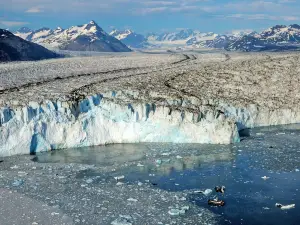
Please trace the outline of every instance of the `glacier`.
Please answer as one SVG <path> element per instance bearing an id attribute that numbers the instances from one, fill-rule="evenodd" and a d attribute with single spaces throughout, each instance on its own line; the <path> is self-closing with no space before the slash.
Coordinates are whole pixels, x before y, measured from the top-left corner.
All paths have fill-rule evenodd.
<path id="1" fill-rule="evenodd" d="M 300 101 L 298 76 L 299 72 L 299 55 L 294 53 L 274 54 L 267 55 L 251 54 L 151 54 L 137 53 L 125 55 L 107 55 L 91 57 L 76 57 L 68 59 L 59 59 L 40 62 L 1 64 L 0 70 L 0 156 L 33 153 L 58 149 L 118 143 L 159 142 L 228 144 L 240 141 L 239 131 L 252 127 L 300 123 Z"/>
<path id="2" fill-rule="evenodd" d="M 186 111 L 172 110 L 168 107 L 151 103 L 144 103 L 120 104 L 105 96 L 115 96 L 115 92 L 110 93 L 98 94 L 84 99 L 75 104 L 75 102 L 45 101 L 40 104 L 31 101 L 27 106 L 17 108 L 7 107 L 2 107 L 0 111 L 1 130 L 0 141 L 0 156 L 7 156 L 21 154 L 26 154 L 58 149 L 118 143 L 161 142 L 188 143 L 200 143 L 227 144 L 239 141 L 239 135 L 234 120 L 220 116 L 216 117 L 212 112 L 202 113 L 194 113 Z"/>
<path id="3" fill-rule="evenodd" d="M 118 101 L 126 97 L 123 92 L 112 92 L 106 93 L 90 96 L 77 102 L 68 101 L 64 102 L 47 100 L 39 104 L 35 102 L 29 102 L 27 106 L 19 107 L 1 107 L 0 112 L 0 155 L 5 156 L 34 153 L 58 149 L 71 148 L 120 143 L 161 142 L 190 143 L 228 144 L 240 141 L 239 131 L 248 128 L 263 126 L 295 123 L 300 121 L 300 113 L 296 113 L 291 110 L 283 110 L 271 111 L 267 109 L 260 109 L 253 104 L 246 108 L 238 108 L 225 104 L 220 103 L 219 107 L 225 114 L 219 114 L 220 110 L 206 110 L 195 112 L 182 108 L 178 110 L 172 110 L 170 104 L 178 104 L 177 100 L 169 100 L 169 105 L 139 102 L 128 103 Z M 191 101 L 188 99 L 180 103 L 183 105 Z"/>

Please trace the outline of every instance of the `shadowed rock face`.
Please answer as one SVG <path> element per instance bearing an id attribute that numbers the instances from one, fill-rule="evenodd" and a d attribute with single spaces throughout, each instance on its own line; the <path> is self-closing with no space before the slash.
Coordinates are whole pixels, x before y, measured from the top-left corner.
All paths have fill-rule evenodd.
<path id="1" fill-rule="evenodd" d="M 24 40 L 14 35 L 8 31 L 1 29 L 0 30 L 0 62 L 12 61 L 16 61 L 39 60 L 44 59 L 55 58 L 59 56 L 57 54 L 50 51 L 43 47 L 33 43 Z"/>
<path id="2" fill-rule="evenodd" d="M 44 151 L 52 149 L 86 146 L 112 143 L 161 142 L 226 144 L 239 141 L 238 131 L 249 127 L 296 123 L 300 121 L 298 85 L 299 56 L 295 54 L 197 54 L 173 55 L 163 54 L 159 55 L 135 53 L 117 56 L 112 55 L 84 58 L 76 58 L 45 61 L 38 63 L 9 64 L 0 66 L 1 87 L 0 92 L 1 109 L 0 118 L 1 123 L 0 152 L 5 155 Z"/>

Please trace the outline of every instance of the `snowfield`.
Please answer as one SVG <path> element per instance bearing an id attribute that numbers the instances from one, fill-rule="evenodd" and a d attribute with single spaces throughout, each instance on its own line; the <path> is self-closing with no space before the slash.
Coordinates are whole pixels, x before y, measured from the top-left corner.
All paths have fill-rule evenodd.
<path id="1" fill-rule="evenodd" d="M 258 126 L 296 123 L 300 122 L 299 98 L 299 53 L 241 54 L 224 54 L 220 53 L 208 54 L 199 54 L 192 52 L 181 54 L 146 54 L 138 53 L 112 54 L 90 57 L 79 57 L 33 62 L 24 62 L 0 64 L 0 155 L 5 156 L 17 154 L 26 154 L 55 149 L 117 143 L 160 142 L 227 144 L 240 141 L 238 130 Z"/>

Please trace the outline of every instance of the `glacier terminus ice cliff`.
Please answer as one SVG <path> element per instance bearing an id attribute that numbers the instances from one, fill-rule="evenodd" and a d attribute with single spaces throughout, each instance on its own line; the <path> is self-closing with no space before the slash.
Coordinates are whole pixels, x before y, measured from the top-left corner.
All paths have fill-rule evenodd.
<path id="1" fill-rule="evenodd" d="M 300 55 L 293 53 L 273 53 L 263 54 L 255 53 L 243 54 L 237 53 L 225 54 L 221 53 L 199 54 L 192 51 L 185 54 L 151 54 L 139 53 L 107 54 L 91 57 L 79 57 L 32 62 L 23 62 L 0 64 L 0 156 L 7 156 L 19 154 L 26 154 L 57 149 L 118 143 L 159 142 L 228 144 L 240 141 L 239 131 L 248 128 L 273 125 L 296 123 L 300 122 L 299 98 L 299 87 Z"/>

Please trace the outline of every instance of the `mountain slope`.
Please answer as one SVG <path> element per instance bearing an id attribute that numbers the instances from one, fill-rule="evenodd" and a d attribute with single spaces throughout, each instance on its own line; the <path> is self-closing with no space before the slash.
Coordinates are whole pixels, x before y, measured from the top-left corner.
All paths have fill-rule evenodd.
<path id="1" fill-rule="evenodd" d="M 33 32 L 29 35 L 28 35 L 26 39 L 42 45 L 48 48 L 56 48 L 61 50 L 82 51 L 90 51 L 113 52 L 127 52 L 131 51 L 127 46 L 115 38 L 106 33 L 104 30 L 93 21 L 89 22 L 91 23 L 77 26 L 73 26 L 65 30 L 59 27 L 54 30 L 47 28 L 43 28 Z"/>
<path id="2" fill-rule="evenodd" d="M 10 32 L 6 30 L 0 29 L 0 60 L 1 62 L 6 61 L 16 61 L 37 60 L 46 59 L 58 57 L 58 55 L 37 44 L 26 41 L 21 38 L 14 35 Z"/>
<path id="3" fill-rule="evenodd" d="M 119 40 L 123 43 L 129 47 L 134 48 L 144 48 L 149 47 L 149 43 L 148 43 L 146 38 L 143 35 L 135 33 L 134 31 L 128 29 L 123 31 L 115 30 L 114 30 L 109 34 Z"/>

